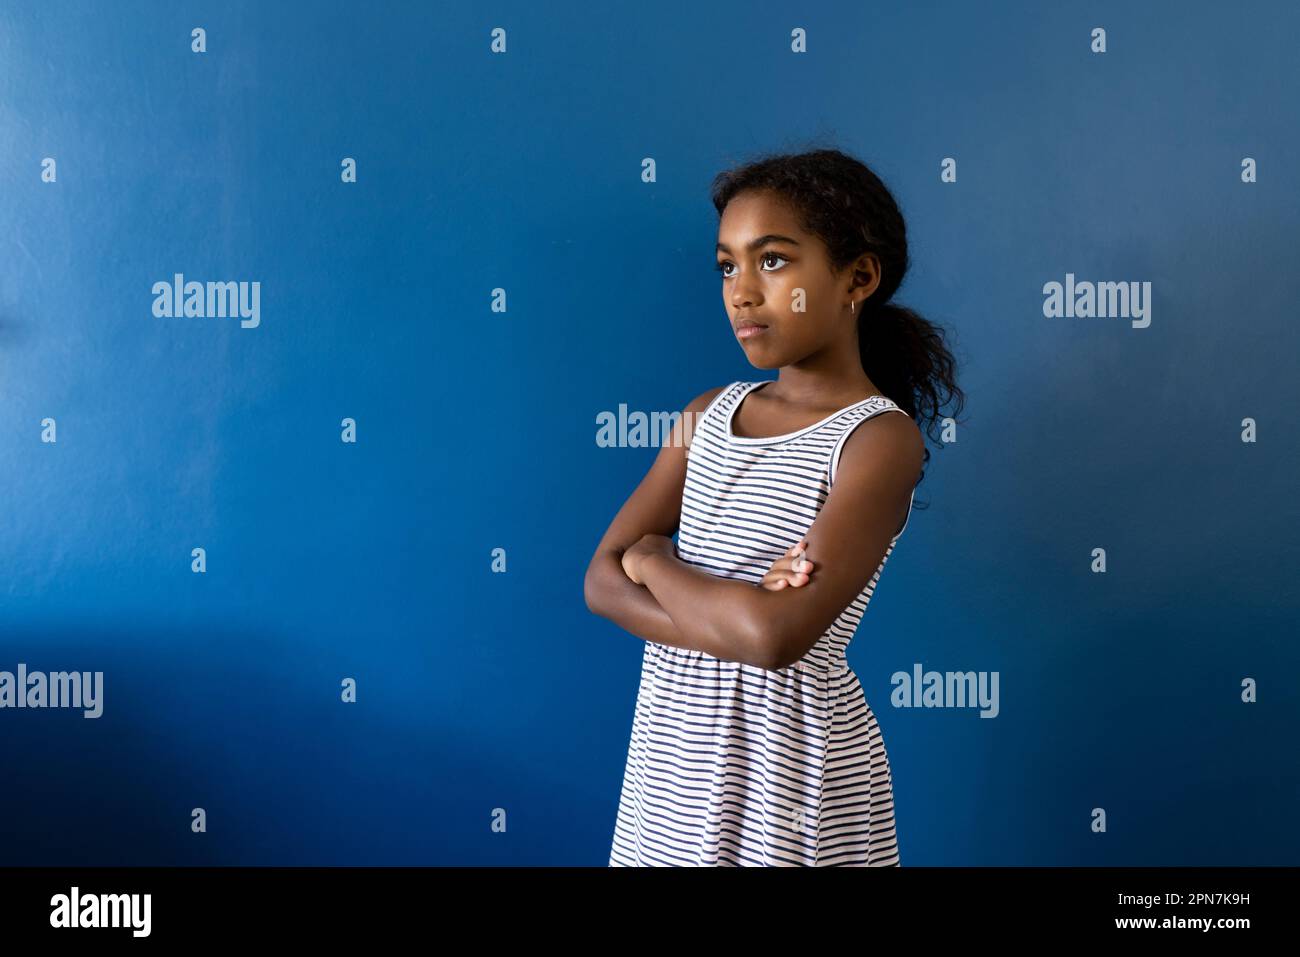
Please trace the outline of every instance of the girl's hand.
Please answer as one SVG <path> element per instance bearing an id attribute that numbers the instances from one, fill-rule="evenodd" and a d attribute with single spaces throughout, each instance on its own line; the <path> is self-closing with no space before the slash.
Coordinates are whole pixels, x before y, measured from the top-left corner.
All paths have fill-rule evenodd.
<path id="1" fill-rule="evenodd" d="M 774 563 L 759 584 L 763 588 L 773 591 L 778 591 L 788 586 L 798 587 L 807 583 L 814 568 L 813 563 L 804 556 L 807 545 L 806 540 L 801 540 L 794 545 L 780 558 Z"/>
<path id="2" fill-rule="evenodd" d="M 641 585 L 645 584 L 641 575 L 641 560 L 650 553 L 660 552 L 671 556 L 675 554 L 675 547 L 671 538 L 660 535 L 648 534 L 642 536 L 640 540 L 622 553 L 621 560 L 623 569 L 628 578 L 636 584 Z"/>

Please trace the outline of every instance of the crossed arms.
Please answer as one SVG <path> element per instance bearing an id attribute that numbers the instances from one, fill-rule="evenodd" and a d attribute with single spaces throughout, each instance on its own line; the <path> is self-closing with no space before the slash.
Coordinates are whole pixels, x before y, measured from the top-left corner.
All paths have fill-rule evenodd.
<path id="1" fill-rule="evenodd" d="M 817 569 L 805 585 L 772 591 L 748 582 L 714 576 L 677 558 L 670 539 L 679 527 L 690 427 L 721 389 L 701 394 L 686 407 L 674 430 L 673 441 L 663 446 L 647 474 L 613 519 L 590 561 L 583 584 L 587 608 L 642 639 L 773 670 L 789 667 L 803 657 L 873 576 L 907 510 L 922 463 L 923 437 L 909 416 L 883 413 L 861 423 L 845 440 L 831 493 L 806 535 L 806 555 Z M 644 584 L 636 583 L 624 568 L 625 555 Z"/>

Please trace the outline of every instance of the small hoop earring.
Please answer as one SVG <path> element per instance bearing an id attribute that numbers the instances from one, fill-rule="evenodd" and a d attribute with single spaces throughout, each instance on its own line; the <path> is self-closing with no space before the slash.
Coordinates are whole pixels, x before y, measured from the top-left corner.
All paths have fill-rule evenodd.
<path id="1" fill-rule="evenodd" d="M 851 300 L 850 306 L 852 314 L 854 311 L 854 301 Z"/>

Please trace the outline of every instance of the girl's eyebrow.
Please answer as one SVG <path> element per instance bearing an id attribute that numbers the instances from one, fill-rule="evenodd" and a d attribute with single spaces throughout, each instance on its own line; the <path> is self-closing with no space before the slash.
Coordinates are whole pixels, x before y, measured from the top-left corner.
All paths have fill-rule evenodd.
<path id="1" fill-rule="evenodd" d="M 783 242 L 796 246 L 800 245 L 797 241 L 789 237 L 777 234 L 766 234 L 755 239 L 748 244 L 747 251 L 753 251 L 770 242 Z M 731 250 L 724 243 L 717 243 L 716 251 L 730 254 Z"/>

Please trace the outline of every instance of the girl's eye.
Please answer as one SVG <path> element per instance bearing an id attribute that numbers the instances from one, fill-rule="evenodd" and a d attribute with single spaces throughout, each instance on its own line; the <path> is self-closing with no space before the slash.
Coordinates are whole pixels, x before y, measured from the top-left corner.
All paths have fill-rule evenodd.
<path id="1" fill-rule="evenodd" d="M 760 263 L 765 262 L 770 258 L 778 260 L 783 263 L 789 261 L 774 252 L 767 252 L 760 258 Z M 716 269 L 721 272 L 724 278 L 730 277 L 726 271 L 726 266 L 734 265 L 729 261 L 724 261 L 716 264 Z"/>

